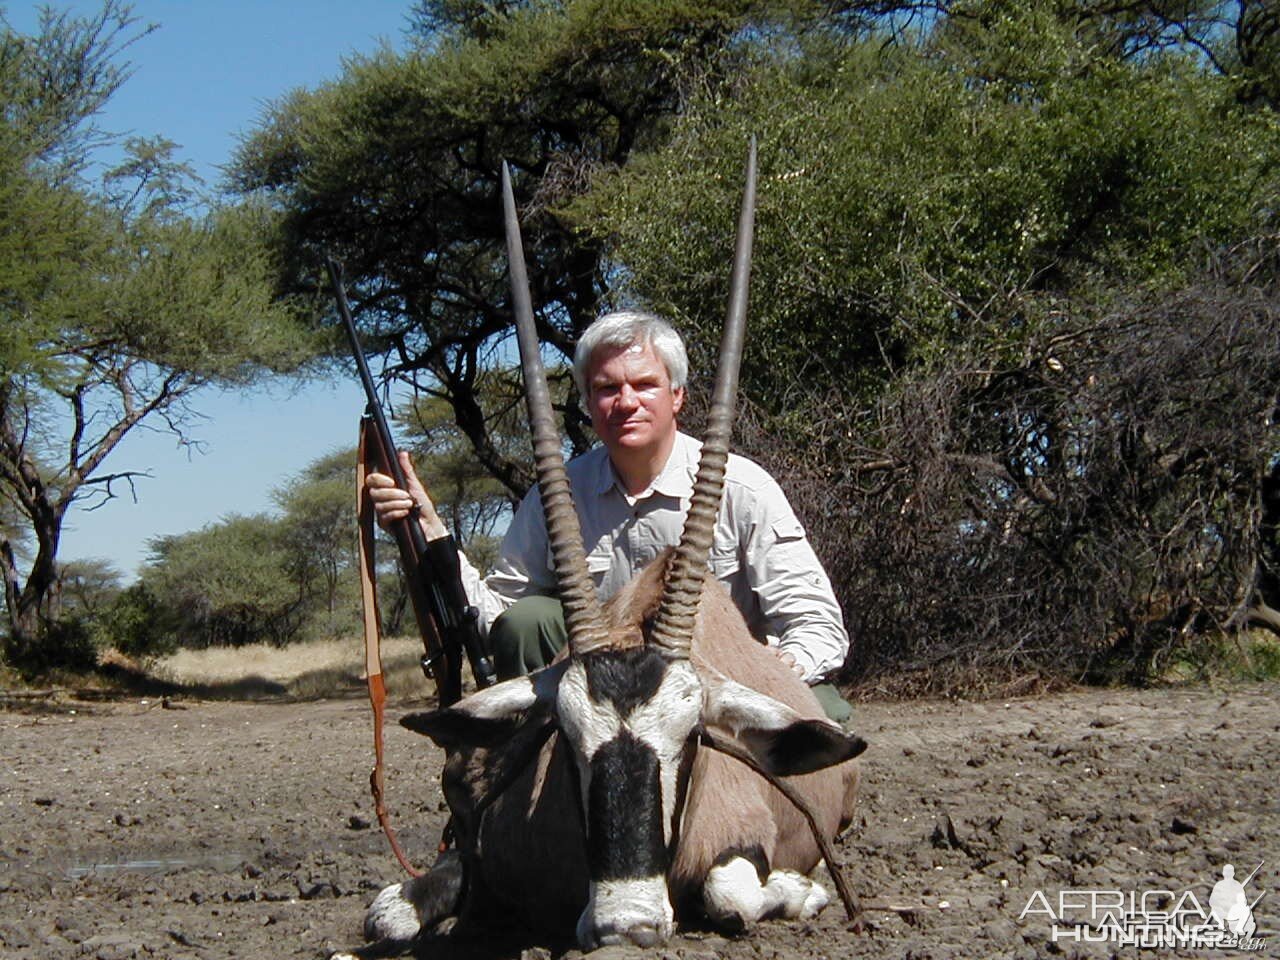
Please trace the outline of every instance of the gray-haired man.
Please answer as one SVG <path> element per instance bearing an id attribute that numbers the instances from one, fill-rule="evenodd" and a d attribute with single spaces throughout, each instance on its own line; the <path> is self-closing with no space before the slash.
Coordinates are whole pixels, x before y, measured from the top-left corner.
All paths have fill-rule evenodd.
<path id="1" fill-rule="evenodd" d="M 602 601 L 609 598 L 664 549 L 679 542 L 701 444 L 678 431 L 676 419 L 684 403 L 688 363 L 683 341 L 665 320 L 643 312 L 623 311 L 604 315 L 585 331 L 575 353 L 574 375 L 601 444 L 567 465 L 590 568 Z M 745 458 L 730 456 L 710 560 L 713 574 L 724 583 L 754 633 L 812 685 L 829 717 L 846 720 L 851 708 L 823 678 L 842 665 L 850 644 L 830 582 L 780 487 L 762 468 Z M 468 595 L 488 632 L 499 678 L 522 674 L 547 664 L 566 639 L 555 590 L 544 519 L 536 490 L 531 490 L 515 513 L 494 571 L 484 579 L 463 559 L 463 576 Z M 428 539 L 447 533 L 405 456 L 409 490 L 398 490 L 389 476 L 371 473 L 366 482 L 381 522 L 404 518 L 416 502 Z"/>

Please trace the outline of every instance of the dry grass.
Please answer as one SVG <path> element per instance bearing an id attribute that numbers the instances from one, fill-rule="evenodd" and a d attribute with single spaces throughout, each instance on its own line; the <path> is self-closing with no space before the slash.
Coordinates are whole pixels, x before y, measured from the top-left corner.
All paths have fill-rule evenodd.
<path id="1" fill-rule="evenodd" d="M 183 650 L 150 663 L 146 672 L 157 680 L 210 695 L 222 695 L 238 699 L 259 696 L 307 699 L 358 694 L 365 689 L 363 641 L 353 638 L 297 644 L 282 648 L 261 644 L 235 648 L 211 648 L 203 650 Z M 423 677 L 418 661 L 422 651 L 421 643 L 413 637 L 385 638 L 381 651 L 385 684 L 391 699 L 411 699 L 434 695 L 433 685 Z"/>

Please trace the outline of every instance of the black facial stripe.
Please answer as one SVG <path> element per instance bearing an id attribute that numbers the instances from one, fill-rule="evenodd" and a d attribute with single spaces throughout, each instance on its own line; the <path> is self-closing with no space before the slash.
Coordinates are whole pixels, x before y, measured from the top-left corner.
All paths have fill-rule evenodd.
<path id="1" fill-rule="evenodd" d="M 591 779 L 588 795 L 587 826 L 587 855 L 591 878 L 596 881 L 653 877 L 665 874 L 667 863 L 663 831 L 658 757 L 651 748 L 624 730 L 613 740 L 601 746 L 590 761 Z"/>
<path id="2" fill-rule="evenodd" d="M 638 705 L 651 699 L 659 687 L 667 671 L 668 661 L 652 647 L 637 647 L 632 649 L 600 651 L 582 658 L 586 676 L 588 694 L 593 701 L 612 704 L 621 716 L 625 716 Z"/>

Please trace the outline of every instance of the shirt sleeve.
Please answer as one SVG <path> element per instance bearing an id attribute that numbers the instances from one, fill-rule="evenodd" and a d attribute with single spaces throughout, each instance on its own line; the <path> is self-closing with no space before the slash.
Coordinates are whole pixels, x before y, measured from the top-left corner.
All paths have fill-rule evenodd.
<path id="1" fill-rule="evenodd" d="M 744 497 L 739 525 L 742 564 L 763 619 L 768 642 L 795 657 L 806 681 L 814 684 L 841 667 L 849 651 L 849 640 L 831 583 L 801 525 L 780 487 L 770 478 Z"/>
<path id="2" fill-rule="evenodd" d="M 537 594 L 553 594 L 555 590 L 554 578 L 548 566 L 548 542 L 537 486 L 535 484 L 518 507 L 505 535 L 494 570 L 484 579 L 464 556 L 462 562 L 462 578 L 469 600 L 480 612 L 479 620 L 486 634 L 495 619 L 521 597 Z"/>

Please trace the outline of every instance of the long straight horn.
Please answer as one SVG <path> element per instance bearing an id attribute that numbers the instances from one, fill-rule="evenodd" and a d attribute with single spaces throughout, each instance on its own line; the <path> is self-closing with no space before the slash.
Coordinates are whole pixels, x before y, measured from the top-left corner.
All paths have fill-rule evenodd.
<path id="1" fill-rule="evenodd" d="M 582 535 L 561 450 L 561 440 L 557 430 L 534 323 L 522 242 L 508 166 L 502 163 L 502 189 L 511 287 L 537 476 L 559 593 L 564 610 L 571 653 L 582 654 L 608 642 L 602 611 L 586 561 Z"/>
<path id="2" fill-rule="evenodd" d="M 754 222 L 756 173 L 756 140 L 751 138 L 746 169 L 746 183 L 738 224 L 726 321 L 722 339 L 708 420 L 690 508 L 654 624 L 650 642 L 677 656 L 688 657 L 691 646 L 693 627 L 714 534 L 715 521 L 722 496 L 735 405 L 746 318 Z"/>

